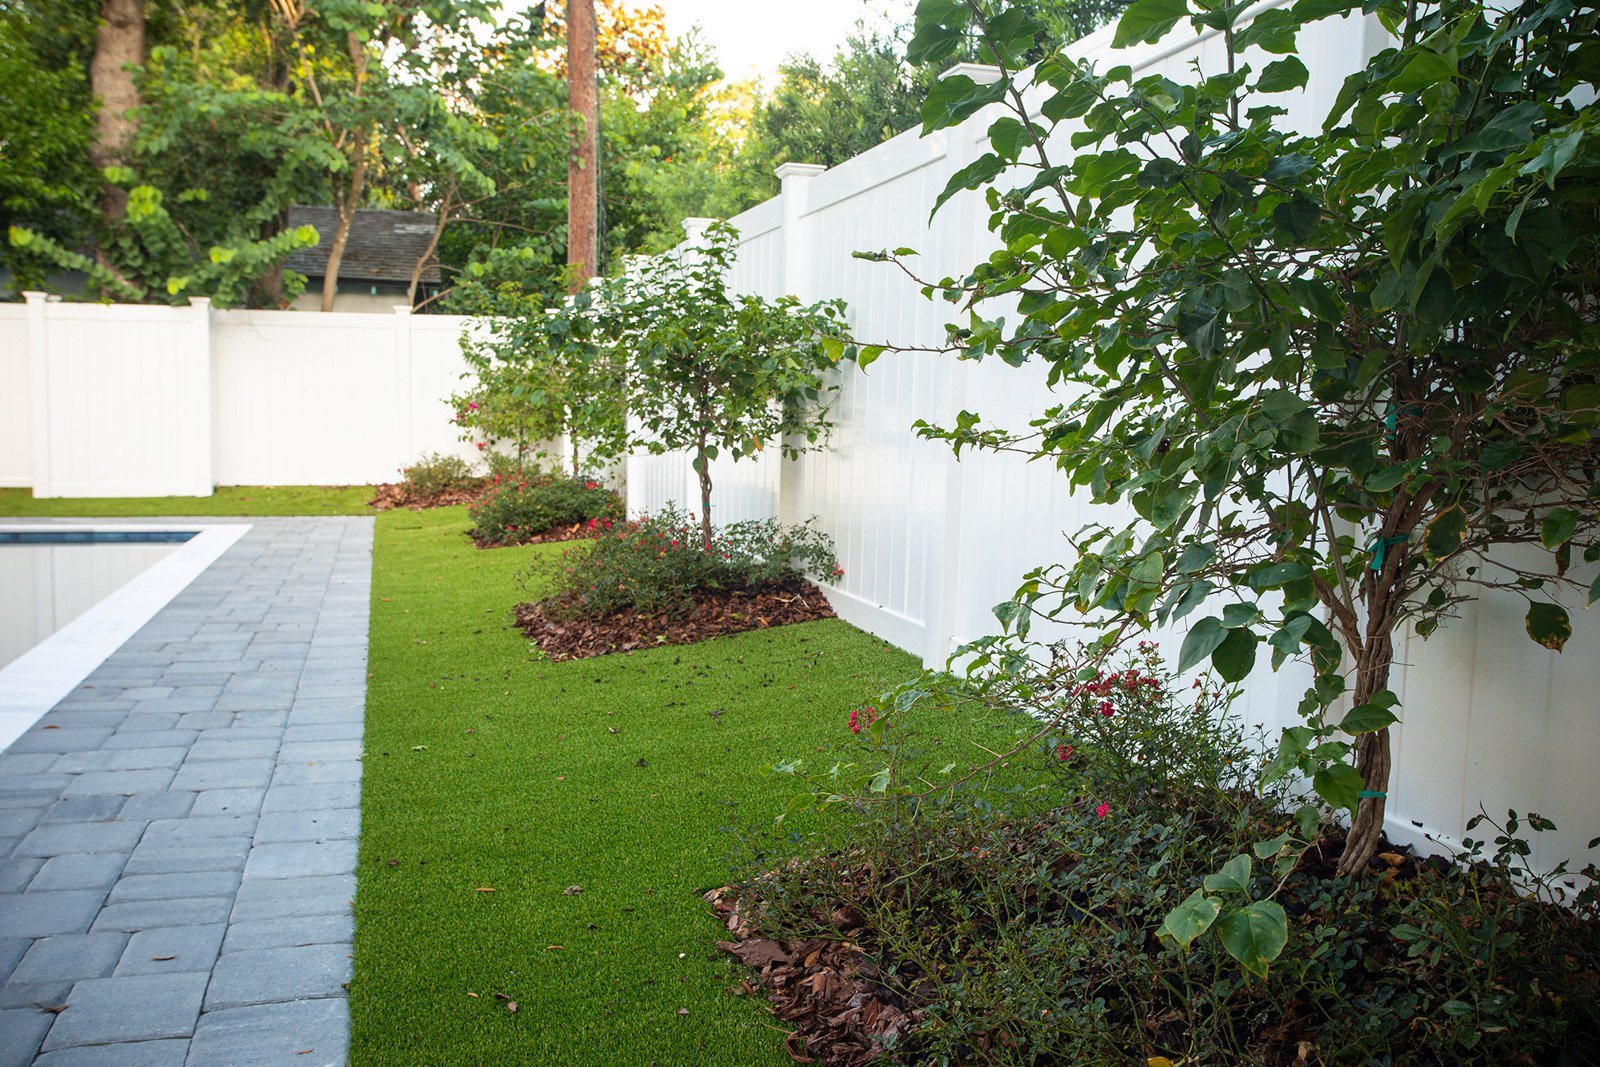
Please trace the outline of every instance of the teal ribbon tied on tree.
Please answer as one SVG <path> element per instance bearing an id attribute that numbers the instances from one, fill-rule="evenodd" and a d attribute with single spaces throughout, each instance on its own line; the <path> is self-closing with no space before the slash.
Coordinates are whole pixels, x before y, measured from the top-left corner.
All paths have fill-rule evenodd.
<path id="1" fill-rule="evenodd" d="M 1408 541 L 1410 537 L 1409 532 L 1386 537 L 1375 537 L 1370 550 L 1372 555 L 1372 559 L 1369 565 L 1369 569 L 1374 572 L 1381 571 L 1387 550 L 1394 546 Z"/>

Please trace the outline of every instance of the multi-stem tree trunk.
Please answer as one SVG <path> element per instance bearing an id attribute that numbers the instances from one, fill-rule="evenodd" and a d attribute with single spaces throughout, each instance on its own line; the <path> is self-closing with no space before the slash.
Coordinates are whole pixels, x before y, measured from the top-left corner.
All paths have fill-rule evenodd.
<path id="1" fill-rule="evenodd" d="M 703 547 L 709 552 L 713 543 L 713 529 L 711 511 L 712 478 L 710 474 L 706 435 L 702 433 L 699 438 L 697 451 L 693 466 L 698 477 L 700 492 L 700 522 Z"/>
<path id="2" fill-rule="evenodd" d="M 574 140 L 569 151 L 567 260 L 571 273 L 569 292 L 579 292 L 596 271 L 598 252 L 597 213 L 598 185 L 598 116 L 595 60 L 596 26 L 593 0 L 570 0 L 566 6 L 569 106 L 574 124 Z"/>
<path id="3" fill-rule="evenodd" d="M 144 63 L 145 39 L 144 0 L 102 0 L 94 50 L 89 71 L 91 92 L 101 102 L 96 117 L 96 135 L 90 146 L 91 161 L 98 169 L 125 162 L 136 128 L 133 113 L 141 101 L 131 68 Z M 120 220 L 126 210 L 126 192 L 110 182 L 102 182 L 101 217 L 108 223 Z"/>
<path id="4" fill-rule="evenodd" d="M 1382 835 L 1391 765 L 1390 739 L 1388 728 L 1359 735 L 1355 742 L 1356 764 L 1363 780 L 1363 791 L 1337 869 L 1338 875 L 1353 876 L 1364 871 L 1372 860 Z M 1367 703 L 1375 693 L 1386 688 L 1393 659 L 1392 635 L 1388 632 L 1370 636 L 1358 662 L 1353 707 Z"/>

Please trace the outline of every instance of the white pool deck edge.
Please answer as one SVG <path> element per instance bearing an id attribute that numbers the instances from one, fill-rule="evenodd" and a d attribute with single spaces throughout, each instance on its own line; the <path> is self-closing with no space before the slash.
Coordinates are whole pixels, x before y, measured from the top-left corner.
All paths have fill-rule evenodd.
<path id="1" fill-rule="evenodd" d="M 39 720 L 206 569 L 251 529 L 250 523 L 215 524 L 192 522 L 150 524 L 30 523 L 0 522 L 0 529 L 9 532 L 196 532 L 191 538 L 0 671 L 0 750 L 4 750 Z"/>

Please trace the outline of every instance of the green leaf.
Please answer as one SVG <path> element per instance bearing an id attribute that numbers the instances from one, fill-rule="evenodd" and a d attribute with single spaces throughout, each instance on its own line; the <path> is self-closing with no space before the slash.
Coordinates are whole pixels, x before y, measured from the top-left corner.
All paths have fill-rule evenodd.
<path id="1" fill-rule="evenodd" d="M 1578 527 L 1581 517 L 1579 512 L 1570 508 L 1557 508 L 1550 513 L 1541 524 L 1540 537 L 1544 547 L 1553 551 L 1570 540 Z"/>
<path id="2" fill-rule="evenodd" d="M 1289 842 L 1292 838 L 1292 831 L 1286 831 L 1269 840 L 1257 842 L 1251 847 L 1257 858 L 1265 860 L 1277 855 Z"/>
<path id="3" fill-rule="evenodd" d="M 1213 892 L 1242 891 L 1247 890 L 1252 869 L 1252 861 L 1250 855 L 1242 854 L 1231 859 L 1217 872 L 1206 875 L 1203 880 L 1204 889 Z"/>
<path id="4" fill-rule="evenodd" d="M 1139 42 L 1152 43 L 1162 37 L 1175 26 L 1177 22 L 1189 14 L 1188 5 L 1182 0 L 1133 0 L 1118 21 L 1113 39 L 1113 48 L 1121 48 Z"/>
<path id="5" fill-rule="evenodd" d="M 1297 195 L 1290 200 L 1279 204 L 1272 211 L 1272 219 L 1275 226 L 1294 240 L 1298 244 L 1302 244 L 1314 234 L 1321 217 L 1321 211 L 1317 204 L 1304 196 Z"/>
<path id="6" fill-rule="evenodd" d="M 1181 647 L 1177 669 L 1179 673 L 1184 673 L 1206 659 L 1227 639 L 1230 631 L 1224 628 L 1220 620 L 1214 617 L 1206 617 L 1195 622 L 1186 636 Z"/>
<path id="7" fill-rule="evenodd" d="M 1269 966 L 1282 952 L 1287 942 L 1287 917 L 1283 908 L 1274 901 L 1255 901 L 1230 913 L 1218 925 L 1219 937 L 1228 953 L 1249 972 L 1261 977 L 1267 975 Z"/>
<path id="8" fill-rule="evenodd" d="M 1404 68 L 1390 79 L 1387 88 L 1401 93 L 1420 92 L 1441 81 L 1452 80 L 1457 76 L 1457 66 L 1443 55 L 1425 48 L 1419 48 Z"/>
<path id="9" fill-rule="evenodd" d="M 1525 626 L 1530 637 L 1542 646 L 1560 652 L 1572 633 L 1569 616 L 1565 609 L 1555 604 L 1544 602 L 1532 602 L 1527 612 Z"/>
<path id="10" fill-rule="evenodd" d="M 1386 728 L 1399 720 L 1392 712 L 1375 704 L 1368 703 L 1359 706 L 1351 710 L 1339 725 L 1339 729 L 1347 734 L 1354 735 L 1371 732 Z"/>
<path id="11" fill-rule="evenodd" d="M 1237 682 L 1243 680 L 1254 666 L 1258 641 L 1257 635 L 1245 629 L 1232 629 L 1227 632 L 1224 639 L 1213 652 L 1211 662 L 1218 673 L 1226 682 Z"/>
<path id="12" fill-rule="evenodd" d="M 1200 936 L 1212 925 L 1220 911 L 1220 901 L 1205 895 L 1203 890 L 1197 889 L 1166 915 L 1157 931 L 1157 937 L 1170 939 L 1186 952 L 1194 940 Z"/>
<path id="13" fill-rule="evenodd" d="M 1428 523 L 1424 536 L 1424 547 L 1428 554 L 1436 559 L 1447 558 L 1461 548 L 1467 527 L 1466 511 L 1458 504 L 1453 504 L 1442 511 Z"/>
<path id="14" fill-rule="evenodd" d="M 1359 794 L 1364 787 L 1362 776 L 1354 767 L 1344 763 L 1336 763 L 1317 770 L 1313 777 L 1313 788 L 1331 807 L 1354 811 L 1359 803 Z"/>
<path id="15" fill-rule="evenodd" d="M 1304 87 L 1308 83 L 1309 72 L 1303 63 L 1297 58 L 1290 56 L 1268 64 L 1254 86 L 1256 91 L 1266 93 L 1275 93 L 1288 91 Z"/>

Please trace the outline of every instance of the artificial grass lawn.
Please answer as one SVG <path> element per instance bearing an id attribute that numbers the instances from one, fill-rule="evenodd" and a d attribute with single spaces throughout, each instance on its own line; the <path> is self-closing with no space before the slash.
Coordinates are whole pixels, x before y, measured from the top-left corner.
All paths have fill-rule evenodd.
<path id="1" fill-rule="evenodd" d="M 482 551 L 466 540 L 464 508 L 381 514 L 375 554 L 352 1012 L 354 1064 L 783 1064 L 782 1031 L 757 998 L 731 996 L 734 972 L 712 942 L 725 935 L 697 894 L 729 880 L 730 825 L 768 825 L 801 783 L 768 770 L 777 759 L 807 755 L 844 740 L 847 710 L 916 672 L 914 659 L 835 619 L 690 644 L 557 664 L 535 659 L 509 617 L 520 592 L 512 579 L 534 552 L 560 552 L 561 545 Z"/>
<path id="2" fill-rule="evenodd" d="M 79 517 L 118 516 L 291 516 L 370 515 L 375 513 L 367 504 L 373 493 L 372 486 L 282 486 L 264 487 L 232 486 L 216 488 L 211 497 L 71 498 L 34 499 L 29 488 L 0 488 L 0 516 L 56 516 Z"/>

